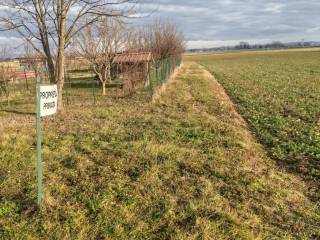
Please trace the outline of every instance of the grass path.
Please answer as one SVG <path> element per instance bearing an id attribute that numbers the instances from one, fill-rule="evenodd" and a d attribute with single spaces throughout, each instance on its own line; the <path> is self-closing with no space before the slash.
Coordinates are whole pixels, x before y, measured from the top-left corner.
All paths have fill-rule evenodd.
<path id="1" fill-rule="evenodd" d="M 222 88 L 212 76 L 196 63 L 186 62 L 177 75 L 166 87 L 166 91 L 153 103 L 143 94 L 135 98 L 116 100 L 108 97 L 102 105 L 95 107 L 85 105 L 77 106 L 54 118 L 44 120 L 44 175 L 45 199 L 43 208 L 39 212 L 34 205 L 36 190 L 36 161 L 34 139 L 34 124 L 32 118 L 19 116 L 24 123 L 20 128 L 13 119 L 17 116 L 6 112 L 1 114 L 2 130 L 0 137 L 0 239 L 215 239 L 315 239 L 320 236 L 319 217 L 315 214 L 314 207 L 303 194 L 304 185 L 299 179 L 277 170 L 271 160 L 266 157 L 263 149 L 254 139 Z"/>

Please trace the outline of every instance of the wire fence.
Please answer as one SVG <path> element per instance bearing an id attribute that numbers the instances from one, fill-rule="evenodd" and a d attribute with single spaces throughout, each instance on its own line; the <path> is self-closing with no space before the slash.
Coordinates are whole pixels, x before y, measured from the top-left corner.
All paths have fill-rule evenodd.
<path id="1" fill-rule="evenodd" d="M 63 91 L 64 105 L 99 105 L 105 102 L 106 97 L 116 98 L 132 94 L 132 89 L 128 92 L 128 85 L 133 85 L 134 93 L 145 93 L 152 96 L 155 92 L 171 75 L 174 71 L 181 63 L 181 57 L 173 57 L 171 58 L 154 61 L 147 64 L 147 69 L 144 73 L 139 72 L 146 65 L 131 65 L 130 75 L 123 72 L 114 74 L 114 78 L 111 83 L 106 84 L 107 92 L 106 96 L 102 96 L 102 85 L 98 80 L 93 70 L 90 66 L 74 67 L 65 68 L 65 81 Z M 21 67 L 20 69 L 6 69 L 0 67 L 0 109 L 34 111 L 35 95 L 35 72 L 31 69 Z M 36 70 L 40 74 L 41 83 L 49 83 L 48 71 L 44 68 Z M 139 81 L 132 80 L 138 76 L 145 80 Z"/>
<path id="2" fill-rule="evenodd" d="M 149 70 L 149 88 L 152 96 L 156 90 L 168 80 L 175 70 L 175 69 L 181 65 L 181 57 L 171 57 L 173 58 L 169 58 L 161 60 L 155 61 L 154 63 Z"/>
<path id="3" fill-rule="evenodd" d="M 97 104 L 97 99 L 99 95 L 99 86 L 98 82 L 95 78 L 95 75 L 92 68 L 88 67 L 72 68 L 65 68 L 65 81 L 63 91 L 63 97 L 65 101 L 64 103 L 65 105 L 86 104 L 93 104 L 93 105 Z"/>
<path id="4" fill-rule="evenodd" d="M 23 68 L 6 68 L 0 67 L 0 107 L 27 103 L 29 100 L 34 99 L 35 91 L 35 76 L 36 76 L 35 72 L 29 69 Z M 44 77 L 43 73 L 41 77 Z"/>

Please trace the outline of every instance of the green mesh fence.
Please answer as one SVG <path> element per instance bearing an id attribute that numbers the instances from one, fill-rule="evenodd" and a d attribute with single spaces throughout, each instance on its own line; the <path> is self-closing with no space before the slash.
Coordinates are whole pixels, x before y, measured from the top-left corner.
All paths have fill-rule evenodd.
<path id="1" fill-rule="evenodd" d="M 168 80 L 171 75 L 178 66 L 180 66 L 181 62 L 181 56 L 177 57 L 174 57 L 155 61 L 153 65 L 150 67 L 149 72 L 149 87 L 151 94 L 152 95 L 158 87 L 159 87 Z"/>
<path id="2" fill-rule="evenodd" d="M 98 105 L 104 103 L 106 97 L 114 97 L 121 96 L 122 91 L 121 87 L 123 80 L 119 78 L 113 80 L 112 84 L 107 84 L 107 96 L 103 96 L 101 84 L 95 79 L 95 75 L 90 66 L 80 68 L 65 68 L 65 79 L 63 93 L 64 105 L 89 104 Z M 7 82 L 8 77 L 3 76 L 7 73 L 14 72 L 13 70 L 4 69 L 0 67 L 0 111 L 2 110 L 27 111 L 32 112 L 34 111 L 35 95 L 35 83 L 34 76 L 28 76 L 28 72 L 33 69 L 22 69 L 15 70 L 15 73 L 19 73 L 17 79 L 11 77 Z M 147 95 L 150 90 L 151 96 L 162 84 L 166 82 L 174 71 L 181 63 L 181 56 L 158 60 L 149 65 L 149 83 L 145 90 Z M 43 83 L 48 83 L 49 79 L 47 69 L 39 69 L 42 84 Z"/>

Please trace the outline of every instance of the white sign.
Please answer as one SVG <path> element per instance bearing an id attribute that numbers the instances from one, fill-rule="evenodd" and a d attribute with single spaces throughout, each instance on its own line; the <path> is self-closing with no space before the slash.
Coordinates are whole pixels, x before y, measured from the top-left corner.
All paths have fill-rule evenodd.
<path id="1" fill-rule="evenodd" d="M 40 116 L 42 117 L 52 115 L 56 113 L 57 111 L 57 102 L 58 94 L 57 85 L 41 85 L 40 88 Z"/>

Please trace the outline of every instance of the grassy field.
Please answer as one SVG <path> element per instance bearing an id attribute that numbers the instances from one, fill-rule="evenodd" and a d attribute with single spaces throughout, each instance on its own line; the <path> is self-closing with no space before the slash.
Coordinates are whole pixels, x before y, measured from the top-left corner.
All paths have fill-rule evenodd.
<path id="1" fill-rule="evenodd" d="M 132 98 L 112 98 L 113 90 L 108 90 L 109 95 L 96 106 L 84 101 L 82 105 L 70 105 L 63 114 L 43 120 L 44 202 L 41 210 L 36 209 L 36 158 L 34 128 L 34 116 L 2 111 L 0 115 L 0 239 L 7 239 L 238 239 L 316 239 L 320 237 L 319 218 L 315 205 L 305 196 L 305 185 L 296 176 L 278 170 L 248 130 L 243 120 L 236 112 L 220 85 L 196 63 L 186 63 L 174 81 L 168 84 L 166 91 L 154 104 L 146 92 Z"/>
<path id="2" fill-rule="evenodd" d="M 200 63 L 216 76 L 236 104 L 238 109 L 247 121 L 251 129 L 266 148 L 269 154 L 280 166 L 285 167 L 288 171 L 301 175 L 309 180 L 309 192 L 311 197 L 319 203 L 320 157 L 320 49 L 315 49 L 301 51 L 244 52 L 227 54 L 195 55 L 187 57 Z"/>

